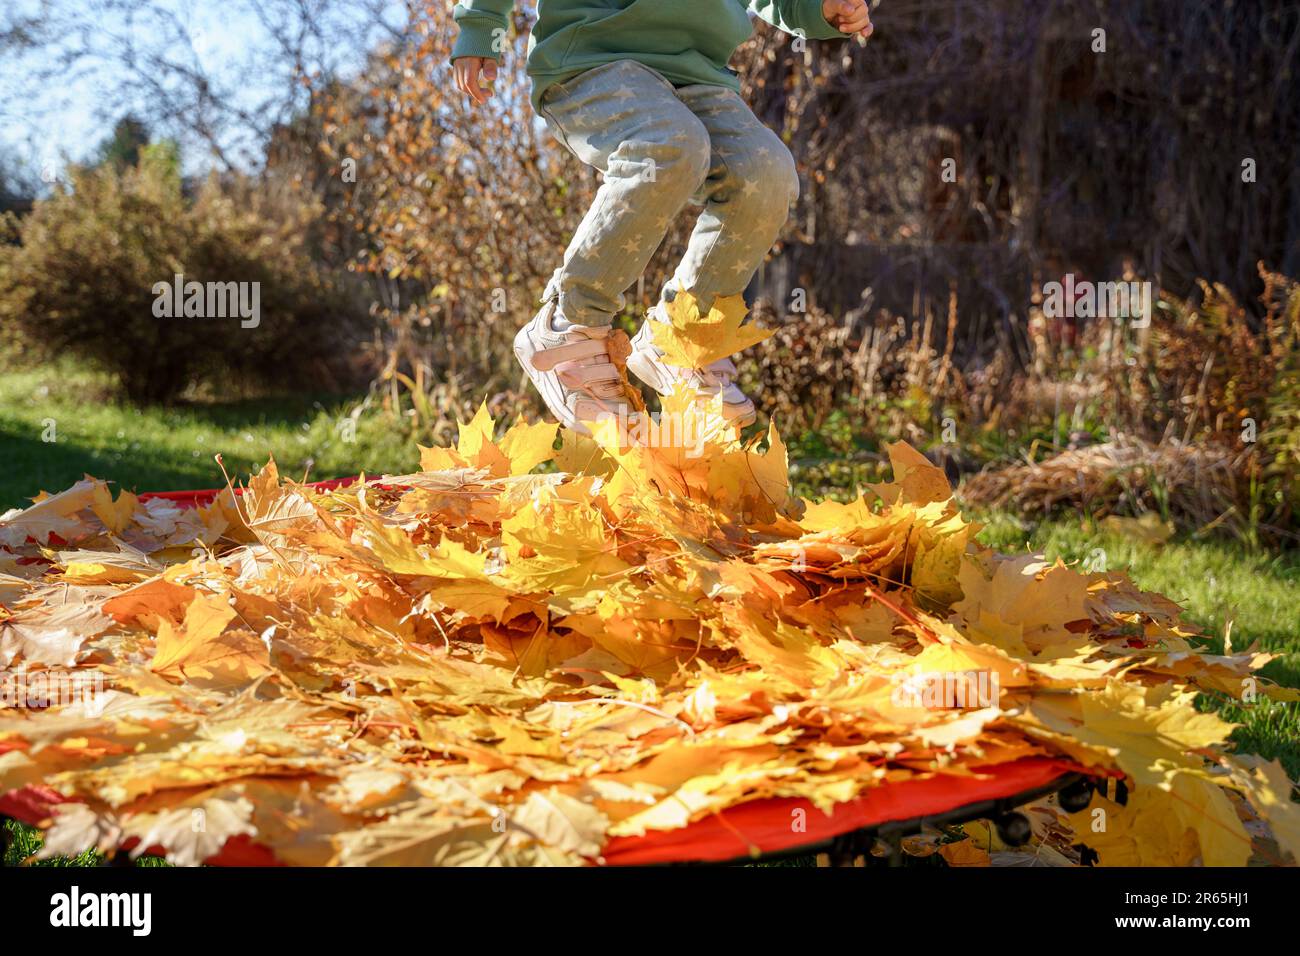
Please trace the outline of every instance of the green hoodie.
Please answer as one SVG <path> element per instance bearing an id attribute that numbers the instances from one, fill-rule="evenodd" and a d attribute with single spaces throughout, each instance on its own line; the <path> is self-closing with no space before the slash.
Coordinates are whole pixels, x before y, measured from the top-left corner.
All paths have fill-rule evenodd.
<path id="1" fill-rule="evenodd" d="M 735 49 L 753 33 L 747 10 L 788 33 L 814 39 L 844 37 L 821 16 L 822 0 L 655 0 L 537 0 L 538 19 L 529 38 L 527 71 L 533 82 L 532 101 L 537 106 L 548 86 L 619 58 L 635 60 L 652 68 L 676 85 L 713 84 L 740 90 L 736 74 L 726 66 Z M 451 57 L 477 56 L 500 59 L 514 0 L 463 0 L 454 7 L 453 17 L 461 29 Z"/>

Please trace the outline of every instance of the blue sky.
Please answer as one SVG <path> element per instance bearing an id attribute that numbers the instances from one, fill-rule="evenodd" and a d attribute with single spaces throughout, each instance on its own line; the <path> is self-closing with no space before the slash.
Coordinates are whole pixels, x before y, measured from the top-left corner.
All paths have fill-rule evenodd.
<path id="1" fill-rule="evenodd" d="M 75 12 L 76 21 L 89 29 L 91 50 L 105 54 L 84 62 L 79 72 L 42 84 L 33 81 L 33 72 L 52 62 L 48 56 L 6 57 L 0 61 L 0 154 L 17 159 L 32 171 L 86 158 L 107 135 L 115 121 L 134 105 L 110 95 L 110 90 L 128 74 L 110 58 L 115 45 L 106 38 L 126 36 L 145 46 L 157 42 L 158 24 L 147 19 L 130 20 L 108 4 L 85 0 L 5 0 L 0 25 L 12 16 L 49 9 L 57 16 Z M 259 55 L 271 42 L 270 35 L 253 11 L 252 0 L 156 0 L 156 5 L 174 14 L 193 37 L 195 54 L 205 70 L 230 80 L 244 106 L 253 106 L 282 86 L 270 72 L 257 69 Z M 200 147 L 186 145 L 186 172 L 200 171 L 210 162 Z M 360 36 L 355 50 L 329 51 L 341 60 L 359 62 L 365 50 Z M 347 4 L 339 3 L 341 15 L 346 15 Z M 400 4 L 394 0 L 393 14 L 398 15 Z"/>

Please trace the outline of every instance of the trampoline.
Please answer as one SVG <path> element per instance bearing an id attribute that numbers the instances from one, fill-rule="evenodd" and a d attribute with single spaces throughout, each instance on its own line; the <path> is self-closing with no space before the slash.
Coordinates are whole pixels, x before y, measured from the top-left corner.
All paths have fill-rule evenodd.
<path id="1" fill-rule="evenodd" d="M 1069 760 L 1047 757 L 1031 757 L 975 769 L 977 776 L 943 775 L 882 785 L 853 800 L 835 805 L 827 814 L 803 798 L 766 798 L 740 803 L 674 830 L 651 831 L 642 836 L 611 838 L 594 864 L 613 866 L 742 863 L 827 852 L 835 865 L 869 854 L 880 839 L 891 848 L 887 863 L 901 863 L 900 840 L 929 826 L 952 825 L 978 819 L 991 819 L 1005 843 L 1018 846 L 1030 839 L 1029 822 L 1016 808 L 1056 792 L 1065 810 L 1086 808 L 1094 790 L 1106 787 L 1107 778 Z M 41 784 L 0 794 L 0 815 L 33 826 L 47 819 L 66 798 Z M 206 863 L 217 866 L 281 866 L 272 849 L 243 835 L 231 839 Z M 141 493 L 140 500 L 165 500 L 184 508 L 210 505 L 223 489 Z M 316 491 L 328 491 L 354 484 L 357 476 L 308 483 Z M 145 853 L 161 856 L 163 847 L 150 847 Z M 119 848 L 132 851 L 134 841 Z"/>

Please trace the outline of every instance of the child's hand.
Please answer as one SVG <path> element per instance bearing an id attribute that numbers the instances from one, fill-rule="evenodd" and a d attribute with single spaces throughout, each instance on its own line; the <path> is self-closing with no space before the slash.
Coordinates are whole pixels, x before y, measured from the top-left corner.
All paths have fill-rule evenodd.
<path id="1" fill-rule="evenodd" d="M 469 56 L 459 58 L 453 61 L 453 70 L 456 88 L 471 98 L 476 105 L 483 105 L 493 93 L 491 87 L 497 76 L 497 62 L 494 58 Z M 482 83 L 479 82 L 482 74 Z"/>
<path id="2" fill-rule="evenodd" d="M 842 33 L 859 35 L 864 39 L 870 37 L 873 31 L 867 0 L 823 0 L 822 11 L 825 20 Z"/>

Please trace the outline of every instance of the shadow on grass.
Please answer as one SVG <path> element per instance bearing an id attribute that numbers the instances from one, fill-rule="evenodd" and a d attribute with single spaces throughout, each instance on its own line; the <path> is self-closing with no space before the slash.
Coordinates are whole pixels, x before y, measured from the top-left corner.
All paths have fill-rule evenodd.
<path id="1" fill-rule="evenodd" d="M 134 492 L 189 490 L 222 486 L 224 479 L 212 456 L 220 451 L 232 478 L 266 463 L 269 443 L 283 448 L 292 437 L 328 410 L 343 407 L 358 396 L 312 395 L 208 404 L 192 403 L 142 409 L 105 402 L 82 405 L 62 399 L 23 406 L 12 402 L 8 408 L 0 407 L 0 510 L 25 506 L 30 498 L 42 490 L 52 493 L 63 490 L 87 474 L 114 481 L 120 488 Z M 204 433 L 220 437 L 201 448 L 181 448 L 185 436 Z M 56 421 L 57 441 L 42 441 L 46 421 Z M 238 442 L 238 433 L 258 432 L 258 441 Z"/>
<path id="2" fill-rule="evenodd" d="M 125 458 L 117 461 L 93 448 L 67 442 L 49 443 L 18 436 L 0 428 L 0 452 L 6 464 L 0 473 L 1 507 L 24 507 L 29 499 L 42 490 L 53 493 L 66 489 L 86 474 L 110 478 L 122 488 L 133 491 L 178 490 L 191 487 L 219 472 L 211 462 L 189 466 L 145 454 L 139 463 Z"/>

